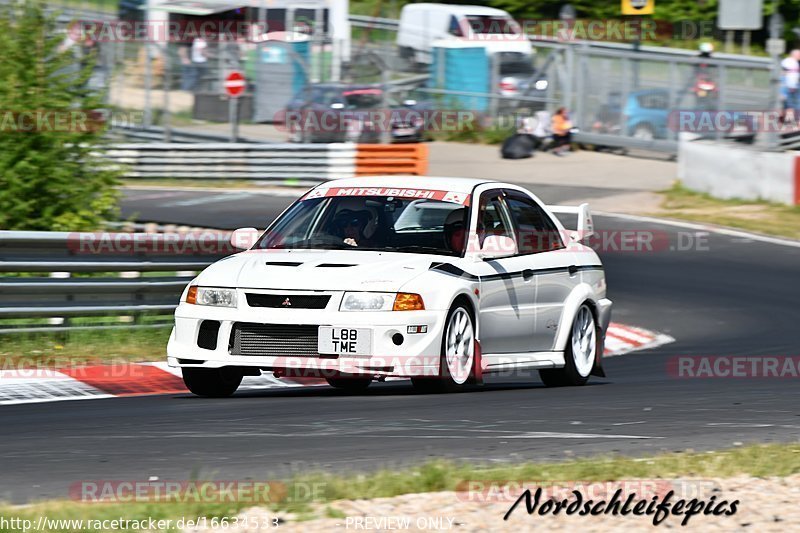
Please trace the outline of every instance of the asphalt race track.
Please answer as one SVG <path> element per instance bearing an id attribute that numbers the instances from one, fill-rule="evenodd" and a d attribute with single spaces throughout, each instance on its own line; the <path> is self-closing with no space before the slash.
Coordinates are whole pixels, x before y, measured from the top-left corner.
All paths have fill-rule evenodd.
<path id="1" fill-rule="evenodd" d="M 298 195 L 292 192 L 292 196 L 273 196 L 258 194 L 245 190 L 202 192 L 187 190 L 177 190 L 171 191 L 139 189 L 133 190 L 125 190 L 122 215 L 126 219 L 133 217 L 137 220 L 175 224 L 189 224 L 194 226 L 232 229 L 251 226 L 262 228 L 295 199 Z M 544 185 L 536 187 L 536 193 L 547 202 L 556 203 L 565 203 L 578 198 L 586 199 L 627 192 L 623 189 L 559 186 Z"/>
<path id="2" fill-rule="evenodd" d="M 737 378 L 691 379 L 675 376 L 669 366 L 678 355 L 800 356 L 798 330 L 800 295 L 800 248 L 712 233 L 687 252 L 675 248 L 698 238 L 694 230 L 608 217 L 595 217 L 598 231 L 649 230 L 662 237 L 656 251 L 601 251 L 614 304 L 613 320 L 670 334 L 677 342 L 654 349 L 605 360 L 607 379 L 594 378 L 583 388 L 545 389 L 536 376 L 492 377 L 482 389 L 451 395 L 418 395 L 404 381 L 377 385 L 358 395 L 321 387 L 243 393 L 221 401 L 182 395 L 6 406 L 0 409 L 0 456 L 4 457 L 0 497 L 15 501 L 66 496 L 69 485 L 82 480 L 117 479 L 187 479 L 192 476 L 220 479 L 264 479 L 310 468 L 340 470 L 377 468 L 439 457 L 489 462 L 555 459 L 598 452 L 643 455 L 658 451 L 715 449 L 757 442 L 796 441 L 800 432 L 798 380 Z M 158 198 L 153 191 L 128 191 L 123 214 L 139 211 L 141 220 L 221 227 L 262 226 L 292 199 L 256 195 L 223 201 L 203 201 L 204 193 L 186 193 Z M 572 191 L 555 188 L 539 193 L 547 201 L 565 201 Z M 184 206 L 165 205 L 183 200 Z"/>

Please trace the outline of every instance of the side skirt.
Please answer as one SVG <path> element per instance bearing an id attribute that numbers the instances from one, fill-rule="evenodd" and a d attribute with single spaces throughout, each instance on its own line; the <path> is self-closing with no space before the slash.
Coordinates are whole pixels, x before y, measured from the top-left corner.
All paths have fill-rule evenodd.
<path id="1" fill-rule="evenodd" d="M 564 352 L 529 352 L 527 353 L 482 354 L 483 368 L 483 373 L 488 374 L 510 370 L 525 369 L 537 369 L 560 368 L 565 365 Z"/>

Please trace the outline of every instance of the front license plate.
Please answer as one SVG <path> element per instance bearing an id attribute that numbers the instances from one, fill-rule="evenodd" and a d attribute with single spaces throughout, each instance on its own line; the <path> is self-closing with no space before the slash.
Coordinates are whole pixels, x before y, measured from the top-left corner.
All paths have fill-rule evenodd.
<path id="1" fill-rule="evenodd" d="M 318 353 L 323 354 L 350 355 L 371 355 L 372 347 L 372 329 L 339 327 L 320 326 L 318 334 Z"/>
<path id="2" fill-rule="evenodd" d="M 395 135 L 400 136 L 408 136 L 413 135 L 416 133 L 415 129 L 411 128 L 399 128 L 395 130 L 394 131 Z"/>

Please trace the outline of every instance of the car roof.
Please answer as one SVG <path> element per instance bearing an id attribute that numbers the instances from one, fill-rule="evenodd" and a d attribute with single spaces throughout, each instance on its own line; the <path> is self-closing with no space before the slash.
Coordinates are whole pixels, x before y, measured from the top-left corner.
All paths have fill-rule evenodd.
<path id="1" fill-rule="evenodd" d="M 382 86 L 379 84 L 352 84 L 332 82 L 330 83 L 325 83 L 309 84 L 309 87 L 313 88 L 334 89 L 348 90 L 369 89 L 382 89 Z"/>
<path id="2" fill-rule="evenodd" d="M 444 11 L 465 16 L 471 15 L 478 16 L 509 16 L 508 13 L 500 9 L 485 6 L 471 5 L 441 4 L 431 3 L 421 3 L 417 4 L 407 4 L 406 8 L 413 10 L 437 10 Z"/>
<path id="3" fill-rule="evenodd" d="M 336 187 L 340 188 L 353 187 L 390 187 L 408 189 L 424 189 L 441 190 L 465 193 L 471 193 L 476 186 L 486 183 L 499 183 L 492 180 L 472 178 L 442 177 L 407 175 L 393 175 L 389 176 L 365 176 L 337 179 L 320 184 L 318 188 L 327 188 Z"/>

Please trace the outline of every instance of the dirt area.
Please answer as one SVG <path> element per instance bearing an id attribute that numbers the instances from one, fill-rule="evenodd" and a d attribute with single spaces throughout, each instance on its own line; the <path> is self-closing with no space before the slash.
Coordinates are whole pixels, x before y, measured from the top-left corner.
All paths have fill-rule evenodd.
<path id="1" fill-rule="evenodd" d="M 505 494 L 497 485 L 494 490 L 479 489 L 473 492 L 445 492 L 414 494 L 370 500 L 338 501 L 314 508 L 311 512 L 300 516 L 257 508 L 247 509 L 238 516 L 251 527 L 227 528 L 231 532 L 267 530 L 276 518 L 280 520 L 279 530 L 306 533 L 355 530 L 389 531 L 394 530 L 421 530 L 475 532 L 490 531 L 575 531 L 596 532 L 641 531 L 653 528 L 654 514 L 616 516 L 609 514 L 594 516 L 567 515 L 564 510 L 557 514 L 552 511 L 539 515 L 550 495 L 557 501 L 567 498 L 570 504 L 577 498 L 571 491 L 576 490 L 582 492 L 584 504 L 590 498 L 597 502 L 611 499 L 616 489 L 624 489 L 620 500 L 624 503 L 630 493 L 635 493 L 630 509 L 640 500 L 661 502 L 671 490 L 675 492 L 670 501 L 673 509 L 678 509 L 678 500 L 688 501 L 680 512 L 661 516 L 660 529 L 688 531 L 788 531 L 800 523 L 800 506 L 796 505 L 800 494 L 800 474 L 787 477 L 759 478 L 743 476 L 731 478 L 689 478 L 670 480 L 632 480 L 624 482 L 594 483 L 544 487 L 537 509 L 529 515 L 523 500 L 505 521 L 504 517 L 520 493 L 517 489 Z M 681 524 L 686 517 L 686 507 L 695 503 L 703 507 L 695 507 L 700 513 L 689 517 L 686 527 Z M 733 502 L 738 500 L 734 514 L 729 514 L 733 509 Z M 486 502 L 488 494 L 494 501 Z"/>

